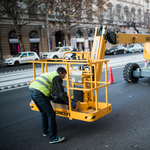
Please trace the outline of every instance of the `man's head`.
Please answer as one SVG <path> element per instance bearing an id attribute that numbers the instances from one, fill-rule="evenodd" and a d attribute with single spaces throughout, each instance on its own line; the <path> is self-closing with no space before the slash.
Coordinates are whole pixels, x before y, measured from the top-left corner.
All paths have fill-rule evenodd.
<path id="1" fill-rule="evenodd" d="M 67 73 L 66 69 L 62 67 L 58 67 L 57 70 L 58 75 L 59 74 L 62 79 L 64 79 L 66 74 L 67 74 Z"/>

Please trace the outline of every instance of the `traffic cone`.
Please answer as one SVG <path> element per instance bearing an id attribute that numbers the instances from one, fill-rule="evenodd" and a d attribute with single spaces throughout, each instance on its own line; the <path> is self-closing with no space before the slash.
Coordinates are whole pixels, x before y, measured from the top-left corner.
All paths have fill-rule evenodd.
<path id="1" fill-rule="evenodd" d="M 115 83 L 113 79 L 112 68 L 110 67 L 109 75 L 109 79 L 108 82 L 112 84 L 113 83 Z"/>
<path id="2" fill-rule="evenodd" d="M 145 64 L 144 68 L 147 68 L 147 60 L 145 60 Z"/>

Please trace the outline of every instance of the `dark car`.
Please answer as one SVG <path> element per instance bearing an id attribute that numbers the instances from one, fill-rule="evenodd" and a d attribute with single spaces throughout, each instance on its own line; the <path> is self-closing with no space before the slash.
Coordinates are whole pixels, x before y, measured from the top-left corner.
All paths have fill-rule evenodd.
<path id="1" fill-rule="evenodd" d="M 123 46 L 119 45 L 120 46 L 113 46 L 105 51 L 106 56 L 107 55 L 110 54 L 114 54 L 114 55 L 122 53 L 126 54 L 125 53 L 127 52 L 127 48 Z"/>

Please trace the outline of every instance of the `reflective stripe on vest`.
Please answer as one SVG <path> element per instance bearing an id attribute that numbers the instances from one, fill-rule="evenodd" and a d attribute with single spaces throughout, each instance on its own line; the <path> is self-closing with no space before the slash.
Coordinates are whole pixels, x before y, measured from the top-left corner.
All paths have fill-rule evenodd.
<path id="1" fill-rule="evenodd" d="M 48 85 L 49 83 L 51 87 L 51 89 L 42 81 L 38 79 L 33 80 L 37 82 L 38 82 L 48 89 L 50 93 L 53 93 L 55 91 L 51 83 L 46 77 L 41 75 L 42 76 L 38 76 L 40 77 L 47 81 Z M 52 91 L 51 92 L 51 90 L 52 90 Z"/>
<path id="2" fill-rule="evenodd" d="M 51 91 L 49 87 L 43 82 L 38 79 L 33 80 L 35 81 L 42 84 L 42 85 L 48 89 L 51 94 Z"/>
<path id="3" fill-rule="evenodd" d="M 49 83 L 50 84 L 52 91 L 52 93 L 55 91 L 50 81 L 44 76 L 39 76 L 42 78 L 46 80 L 48 84 Z"/>

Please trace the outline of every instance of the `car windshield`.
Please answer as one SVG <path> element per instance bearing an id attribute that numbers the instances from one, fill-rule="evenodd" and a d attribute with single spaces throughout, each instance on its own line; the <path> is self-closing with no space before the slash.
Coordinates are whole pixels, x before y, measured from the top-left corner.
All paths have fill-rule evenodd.
<path id="1" fill-rule="evenodd" d="M 60 48 L 57 47 L 53 49 L 52 52 L 55 52 L 59 50 Z"/>
<path id="2" fill-rule="evenodd" d="M 18 53 L 14 55 L 12 56 L 14 57 L 18 57 L 23 53 Z"/>
<path id="3" fill-rule="evenodd" d="M 133 47 L 135 45 L 131 45 L 128 47 Z"/>
<path id="4" fill-rule="evenodd" d="M 114 46 L 109 49 L 110 50 L 112 50 L 117 48 L 117 46 Z"/>

